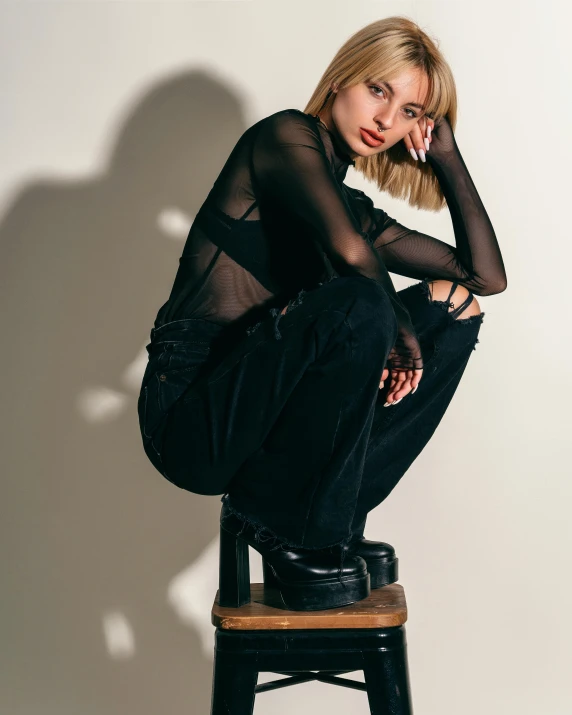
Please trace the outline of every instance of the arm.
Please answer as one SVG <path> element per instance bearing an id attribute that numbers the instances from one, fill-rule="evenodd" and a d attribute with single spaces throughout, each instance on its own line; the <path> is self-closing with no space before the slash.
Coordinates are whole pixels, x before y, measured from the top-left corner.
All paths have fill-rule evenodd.
<path id="1" fill-rule="evenodd" d="M 368 226 L 368 240 L 378 253 L 389 270 L 398 274 L 419 279 L 446 279 L 457 281 L 477 295 L 487 295 L 499 293 L 506 289 L 507 279 L 501 254 L 494 230 L 462 157 L 455 142 L 454 151 L 444 157 L 430 159 L 430 150 L 426 156 L 436 174 L 450 210 L 455 235 L 456 247 L 420 232 L 409 229 L 388 216 L 383 210 L 374 207 L 370 199 L 362 192 L 351 190 L 359 205 L 362 218 L 362 226 Z"/>
<path id="2" fill-rule="evenodd" d="M 390 357 L 392 369 L 422 369 L 421 350 L 408 312 L 399 298 L 379 253 L 368 244 L 348 205 L 342 188 L 333 174 L 324 146 L 313 118 L 296 110 L 286 110 L 272 115 L 263 121 L 253 144 L 252 157 L 252 170 L 259 194 L 271 198 L 315 228 L 316 239 L 340 275 L 368 277 L 382 285 L 391 300 L 398 323 L 398 336 Z"/>

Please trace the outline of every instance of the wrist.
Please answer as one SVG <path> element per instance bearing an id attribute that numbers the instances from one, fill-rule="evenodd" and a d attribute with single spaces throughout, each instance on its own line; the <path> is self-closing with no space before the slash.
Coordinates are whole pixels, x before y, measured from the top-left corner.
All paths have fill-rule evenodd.
<path id="1" fill-rule="evenodd" d="M 459 159 L 460 153 L 456 146 L 452 151 L 438 152 L 431 152 L 431 150 L 426 153 L 426 158 L 428 163 L 438 166 L 443 165 L 447 165 Z"/>

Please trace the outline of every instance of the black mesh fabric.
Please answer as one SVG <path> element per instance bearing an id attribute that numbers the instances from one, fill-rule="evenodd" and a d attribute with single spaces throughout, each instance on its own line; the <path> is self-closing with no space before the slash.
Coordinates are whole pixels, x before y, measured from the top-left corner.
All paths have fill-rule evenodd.
<path id="1" fill-rule="evenodd" d="M 293 109 L 285 109 L 260 120 L 245 131 L 236 144 L 191 226 L 168 301 L 160 308 L 154 327 L 176 319 L 200 318 L 223 325 L 235 322 L 255 323 L 272 307 L 283 306 L 302 289 L 309 289 L 334 276 L 364 276 L 380 283 L 390 297 L 398 323 L 398 337 L 387 364 L 394 369 L 413 369 L 423 367 L 420 349 L 408 312 L 400 300 L 387 271 L 417 279 L 453 279 L 480 296 L 502 291 L 505 286 L 504 266 L 493 229 L 460 155 L 434 166 L 451 212 L 457 246 L 451 245 L 402 225 L 377 208 L 366 194 L 343 183 L 349 166 L 355 163 L 341 151 L 334 136 L 318 117 Z"/>

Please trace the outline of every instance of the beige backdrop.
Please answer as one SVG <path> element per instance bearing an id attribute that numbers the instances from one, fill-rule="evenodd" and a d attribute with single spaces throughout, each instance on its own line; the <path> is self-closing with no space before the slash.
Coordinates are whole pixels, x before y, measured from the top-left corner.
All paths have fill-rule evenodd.
<path id="1" fill-rule="evenodd" d="M 202 2 L 26 2 L 2 4 L 0 14 L 2 160 L 0 164 L 2 420 L 0 711 L 3 715 L 205 715 L 209 711 L 214 631 L 209 615 L 217 585 L 219 499 L 180 491 L 155 472 L 141 449 L 135 404 L 152 320 L 169 292 L 189 225 L 235 142 L 246 128 L 262 117 L 289 106 L 302 109 L 332 55 L 351 33 L 379 17 L 405 13 L 437 38 L 455 73 L 459 92 L 458 143 L 497 232 L 508 273 L 508 291 L 479 300 L 486 315 L 479 342 L 453 401 L 434 438 L 391 495 L 370 516 L 365 536 L 395 544 L 409 607 L 408 644 L 414 709 L 421 715 L 567 715 L 570 711 L 570 458 L 570 178 L 570 11 L 559 2 L 438 2 L 209 0 Z M 313 683 L 258 695 L 255 713 L 367 713 L 366 693 Z M 419 212 L 378 192 L 351 169 L 346 178 L 404 224 L 453 242 L 449 213 Z M 252 580 L 261 580 L 260 556 L 251 549 Z M 394 277 L 398 290 L 414 281 Z"/>

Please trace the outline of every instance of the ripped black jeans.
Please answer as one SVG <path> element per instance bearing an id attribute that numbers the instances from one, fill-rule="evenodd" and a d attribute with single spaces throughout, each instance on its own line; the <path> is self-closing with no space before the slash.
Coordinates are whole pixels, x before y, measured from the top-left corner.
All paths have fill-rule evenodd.
<path id="1" fill-rule="evenodd" d="M 433 434 L 453 396 L 476 344 L 484 313 L 464 318 L 456 318 L 474 298 L 472 294 L 451 313 L 452 302 L 432 300 L 427 279 L 398 292 L 417 331 L 425 366 L 417 391 L 395 405 L 384 407 L 389 381 L 379 390 L 382 371 L 397 334 L 396 319 L 387 293 L 377 282 L 365 277 L 336 277 L 291 300 L 284 316 L 274 307 L 266 319 L 230 339 L 224 327 L 202 319 L 175 320 L 150 331 L 149 358 L 137 406 L 144 450 L 157 470 L 177 487 L 202 495 L 219 495 L 231 510 L 257 527 L 257 538 L 274 541 L 277 548 L 321 548 L 347 544 L 356 534 L 363 535 L 367 514 L 388 496 Z"/>

